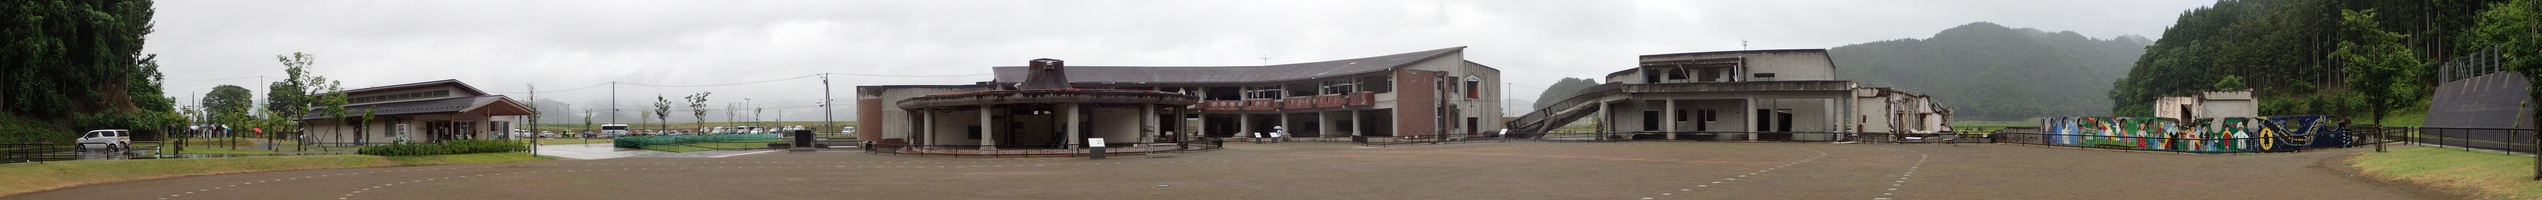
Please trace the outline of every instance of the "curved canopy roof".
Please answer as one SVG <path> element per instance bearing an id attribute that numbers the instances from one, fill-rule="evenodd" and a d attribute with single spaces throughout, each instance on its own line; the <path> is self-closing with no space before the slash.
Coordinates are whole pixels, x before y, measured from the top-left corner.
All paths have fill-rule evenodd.
<path id="1" fill-rule="evenodd" d="M 1460 46 L 1432 50 L 1353 59 L 1261 66 L 1069 66 L 1065 68 L 1071 83 L 1251 83 L 1289 81 L 1379 72 L 1407 66 L 1426 60 L 1462 51 L 1465 47 Z M 993 68 L 996 83 L 1014 83 L 1024 79 L 1028 70 L 1022 66 L 999 66 Z"/>

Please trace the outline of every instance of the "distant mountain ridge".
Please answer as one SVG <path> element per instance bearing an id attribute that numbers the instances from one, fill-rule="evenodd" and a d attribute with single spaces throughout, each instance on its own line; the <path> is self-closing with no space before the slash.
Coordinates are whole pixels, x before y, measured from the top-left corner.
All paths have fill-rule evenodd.
<path id="1" fill-rule="evenodd" d="M 1986 22 L 1977 22 L 1944 30 L 1927 39 L 1900 39 L 1841 46 L 1829 50 L 1839 69 L 1838 78 L 1857 81 L 1872 87 L 1894 87 L 1907 91 L 1931 95 L 1938 101 L 1955 109 L 1956 118 L 1964 120 L 2016 120 L 2034 117 L 2057 116 L 2107 116 L 2112 102 L 2107 96 L 2115 80 L 2122 78 L 2153 41 L 2142 36 L 2126 35 L 2108 39 L 2091 38 L 2072 31 L 2050 32 L 2027 28 L 2012 28 Z"/>

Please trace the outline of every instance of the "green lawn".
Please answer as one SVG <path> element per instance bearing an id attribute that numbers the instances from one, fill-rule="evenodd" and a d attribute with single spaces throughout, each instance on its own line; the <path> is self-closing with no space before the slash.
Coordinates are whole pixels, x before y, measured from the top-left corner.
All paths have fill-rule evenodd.
<path id="1" fill-rule="evenodd" d="M 2368 152 L 2348 159 L 2347 163 L 2360 169 L 2363 174 L 2380 179 L 2424 185 L 2443 191 L 2470 195 L 2485 199 L 2527 199 L 2542 198 L 2542 182 L 2531 180 L 2535 173 L 2535 158 L 2530 156 L 2510 155 L 2492 152 L 2478 152 L 2436 147 L 2408 147 L 2380 153 Z"/>
<path id="2" fill-rule="evenodd" d="M 18 164 L 0 164 L 0 196 L 4 196 L 83 185 L 188 176 L 243 173 L 289 170 L 454 164 L 518 162 L 560 160 L 553 157 L 532 157 L 522 153 L 496 153 L 434 156 L 392 157 L 361 155 L 277 156 L 220 158 L 61 161 Z"/>

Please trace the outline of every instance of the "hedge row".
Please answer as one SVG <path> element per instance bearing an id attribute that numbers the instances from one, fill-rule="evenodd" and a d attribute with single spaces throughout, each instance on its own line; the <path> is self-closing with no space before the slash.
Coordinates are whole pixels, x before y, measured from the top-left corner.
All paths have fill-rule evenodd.
<path id="1" fill-rule="evenodd" d="M 686 144 L 690 143 L 713 142 L 751 141 L 768 140 L 778 140 L 783 138 L 778 134 L 717 134 L 715 135 L 691 135 L 669 136 L 622 136 L 614 139 L 614 146 L 624 148 L 641 148 L 652 145 Z"/>
<path id="2" fill-rule="evenodd" d="M 516 152 L 529 150 L 527 142 L 496 140 L 452 140 L 441 143 L 415 143 L 368 146 L 359 149 L 357 154 L 370 155 L 393 156 L 410 156 L 433 155 L 488 153 Z"/>

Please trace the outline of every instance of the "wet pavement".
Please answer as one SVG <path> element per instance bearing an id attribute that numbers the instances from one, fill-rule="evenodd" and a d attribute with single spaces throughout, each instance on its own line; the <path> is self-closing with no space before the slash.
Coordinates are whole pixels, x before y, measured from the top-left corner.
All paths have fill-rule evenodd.
<path id="1" fill-rule="evenodd" d="M 571 144 L 569 145 L 544 145 L 538 147 L 537 154 L 582 160 L 592 160 L 637 157 L 681 157 L 704 158 L 723 157 L 771 152 L 778 150 L 719 151 L 707 151 L 680 153 L 647 150 L 627 148 L 617 148 L 607 144 Z"/>

